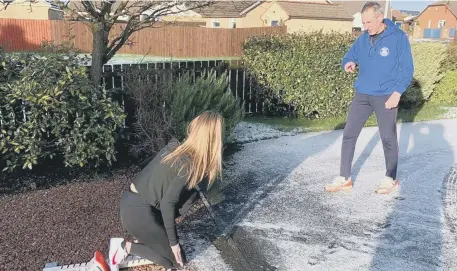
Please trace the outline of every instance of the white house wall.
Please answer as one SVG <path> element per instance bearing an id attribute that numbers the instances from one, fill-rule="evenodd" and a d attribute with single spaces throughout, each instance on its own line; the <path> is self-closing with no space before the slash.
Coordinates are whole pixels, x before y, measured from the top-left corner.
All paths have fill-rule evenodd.
<path id="1" fill-rule="evenodd" d="M 358 12 L 353 15 L 354 19 L 353 20 L 353 27 L 356 28 L 361 28 L 362 32 L 364 29 L 363 27 L 361 14 L 362 13 Z"/>

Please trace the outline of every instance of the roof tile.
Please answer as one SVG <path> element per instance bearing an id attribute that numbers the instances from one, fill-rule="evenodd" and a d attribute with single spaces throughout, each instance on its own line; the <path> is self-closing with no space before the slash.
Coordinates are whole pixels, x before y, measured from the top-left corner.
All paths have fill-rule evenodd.
<path id="1" fill-rule="evenodd" d="M 342 5 L 336 4 L 323 3 L 309 2 L 287 1 L 280 1 L 279 4 L 289 15 L 292 18 L 305 18 L 328 19 L 352 20 L 353 16 Z"/>

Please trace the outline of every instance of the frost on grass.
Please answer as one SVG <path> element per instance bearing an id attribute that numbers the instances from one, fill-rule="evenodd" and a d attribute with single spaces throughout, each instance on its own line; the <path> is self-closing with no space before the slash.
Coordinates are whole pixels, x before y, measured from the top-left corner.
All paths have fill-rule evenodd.
<path id="1" fill-rule="evenodd" d="M 441 118 L 446 119 L 450 119 L 457 118 L 457 107 L 449 107 L 443 106 L 442 108 L 446 110 L 446 114 L 445 112 L 441 117 Z"/>
<path id="2" fill-rule="evenodd" d="M 185 252 L 188 263 L 188 270 L 208 271 L 213 270 L 227 271 L 231 269 L 225 264 L 220 251 L 217 250 L 210 240 L 216 226 L 214 221 L 202 201 L 201 200 L 196 204 L 195 204 L 178 225 L 179 236 L 180 236 L 182 248 Z"/>
<path id="3" fill-rule="evenodd" d="M 208 240 L 199 238 L 193 238 L 193 245 L 199 252 L 192 260 L 189 264 L 189 269 L 194 270 L 208 270 L 208 271 L 212 270 L 229 271 L 231 270 L 225 263 L 220 253 Z"/>
<path id="4" fill-rule="evenodd" d="M 457 164 L 455 164 L 450 171 L 443 185 L 445 190 L 444 197 L 444 206 L 445 218 L 447 226 L 443 234 L 450 237 L 450 239 L 446 238 L 443 245 L 444 249 L 444 260 L 447 266 L 453 270 L 457 270 L 457 263 L 455 260 L 455 255 L 457 255 L 457 247 L 451 245 L 457 241 Z"/>
<path id="5" fill-rule="evenodd" d="M 457 163 L 451 170 L 449 175 L 446 179 L 445 184 L 446 193 L 445 200 L 445 209 L 446 217 L 451 228 L 453 232 L 457 233 Z"/>
<path id="6" fill-rule="evenodd" d="M 277 138 L 281 136 L 288 136 L 295 135 L 304 131 L 298 128 L 288 131 L 282 131 L 279 126 L 258 123 L 240 122 L 234 129 L 233 133 L 234 133 L 236 143 L 246 143 L 273 138 Z"/>

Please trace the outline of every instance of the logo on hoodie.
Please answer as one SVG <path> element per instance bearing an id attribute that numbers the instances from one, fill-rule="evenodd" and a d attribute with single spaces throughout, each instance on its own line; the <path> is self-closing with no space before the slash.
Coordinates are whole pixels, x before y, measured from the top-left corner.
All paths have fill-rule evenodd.
<path id="1" fill-rule="evenodd" d="M 388 56 L 389 52 L 389 49 L 387 47 L 383 47 L 382 49 L 381 47 L 380 54 L 380 55 L 384 57 Z"/>

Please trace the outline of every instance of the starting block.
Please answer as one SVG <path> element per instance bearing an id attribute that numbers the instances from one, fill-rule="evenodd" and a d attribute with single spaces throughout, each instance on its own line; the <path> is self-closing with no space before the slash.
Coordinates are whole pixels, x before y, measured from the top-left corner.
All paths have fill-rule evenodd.
<path id="1" fill-rule="evenodd" d="M 47 263 L 42 271 L 64 271 L 62 270 L 69 271 L 93 271 L 88 269 L 91 267 L 91 261 L 79 264 L 73 264 L 60 266 L 55 262 L 51 263 Z M 116 266 L 111 266 L 109 263 L 109 259 L 106 259 L 111 271 L 119 271 L 119 269 L 153 264 L 151 261 L 134 256 L 128 256 L 124 261 Z"/>

